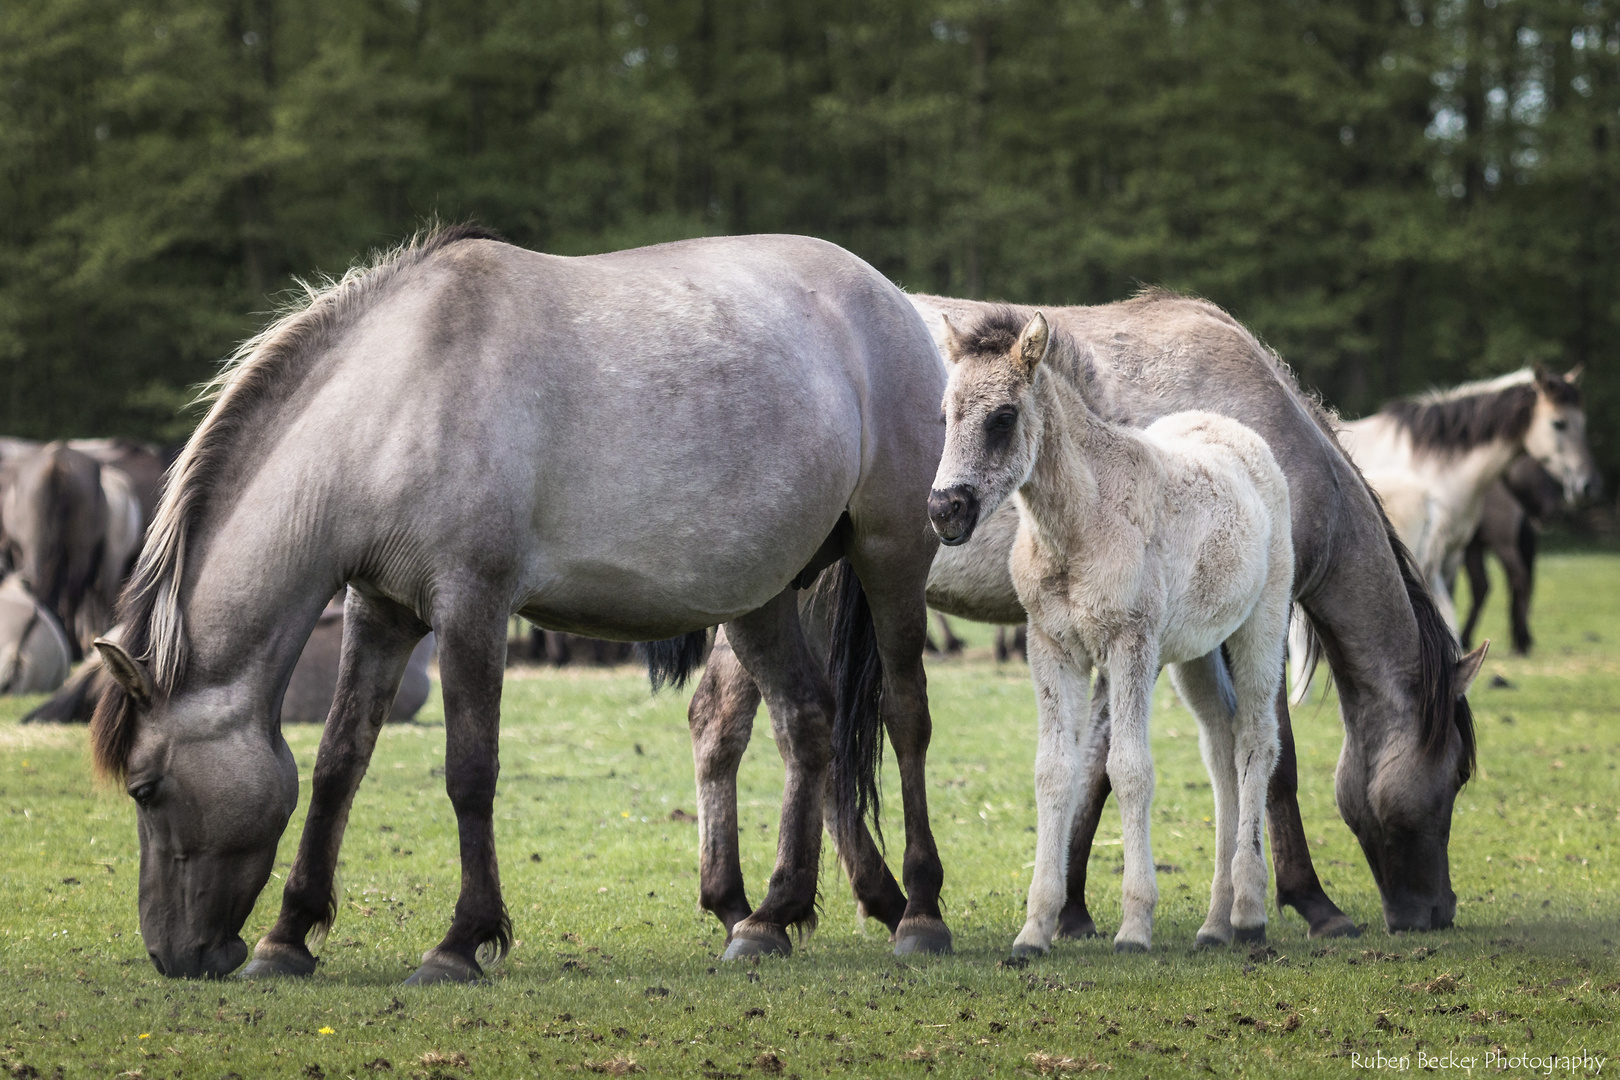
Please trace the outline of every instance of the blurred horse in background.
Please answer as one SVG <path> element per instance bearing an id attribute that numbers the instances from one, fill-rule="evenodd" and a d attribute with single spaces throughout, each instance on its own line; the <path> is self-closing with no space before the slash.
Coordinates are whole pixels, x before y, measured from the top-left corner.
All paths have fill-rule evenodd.
<path id="1" fill-rule="evenodd" d="M 10 464 L 4 494 L 0 498 L 0 543 L 7 549 L 9 562 L 26 586 L 54 615 L 69 635 L 75 660 L 83 656 L 83 643 L 72 633 L 80 624 L 80 616 L 101 582 L 102 559 L 107 551 L 109 509 L 99 463 L 58 440 Z"/>
<path id="2" fill-rule="evenodd" d="M 1464 551 L 1463 566 L 1470 582 L 1471 609 L 1460 633 L 1464 647 L 1468 647 L 1490 590 L 1490 581 L 1485 562 L 1487 552 L 1494 553 L 1502 565 L 1510 594 L 1510 628 L 1513 653 L 1526 656 L 1534 642 L 1529 628 L 1529 607 L 1534 585 L 1534 567 L 1538 551 L 1540 527 L 1568 505 L 1566 487 L 1528 455 L 1516 458 L 1504 477 L 1487 492 L 1479 528 Z"/>

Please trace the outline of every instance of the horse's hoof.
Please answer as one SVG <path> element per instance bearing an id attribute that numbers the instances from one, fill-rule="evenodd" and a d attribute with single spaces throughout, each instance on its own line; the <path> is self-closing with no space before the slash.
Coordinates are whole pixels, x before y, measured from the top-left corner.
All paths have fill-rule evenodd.
<path id="1" fill-rule="evenodd" d="M 1088 939 L 1098 937 L 1099 933 L 1092 918 L 1088 915 L 1060 915 L 1059 925 L 1056 936 L 1061 939 Z"/>
<path id="2" fill-rule="evenodd" d="M 1042 957 L 1048 954 L 1049 949 L 1032 944 L 1015 944 L 1009 958 L 1016 961 Z"/>
<path id="3" fill-rule="evenodd" d="M 1195 938 L 1194 949 L 1214 949 L 1228 946 L 1230 942 L 1217 936 L 1200 933 Z"/>
<path id="4" fill-rule="evenodd" d="M 1261 924 L 1251 928 L 1235 927 L 1233 933 L 1235 942 L 1247 944 L 1252 943 L 1264 943 L 1266 939 L 1266 924 Z"/>
<path id="5" fill-rule="evenodd" d="M 774 955 L 789 956 L 792 952 L 792 943 L 784 930 L 767 924 L 754 923 L 744 920 L 734 927 L 731 938 L 722 957 L 723 961 L 735 961 L 763 955 Z"/>
<path id="6" fill-rule="evenodd" d="M 421 967 L 404 982 L 405 986 L 426 986 L 441 983 L 472 983 L 480 980 L 484 974 L 477 964 L 452 953 L 434 949 L 423 954 Z"/>
<path id="7" fill-rule="evenodd" d="M 923 916 L 902 919 L 893 936 L 895 943 L 893 952 L 896 956 L 919 955 L 950 955 L 953 951 L 953 938 L 951 932 L 941 919 Z"/>
<path id="8" fill-rule="evenodd" d="M 1138 942 L 1130 941 L 1116 941 L 1114 947 L 1115 954 L 1144 954 L 1150 951 L 1150 946 Z"/>
<path id="9" fill-rule="evenodd" d="M 1308 938 L 1312 939 L 1323 938 L 1346 937 L 1354 938 L 1361 936 L 1361 929 L 1351 921 L 1347 915 L 1340 913 L 1320 923 L 1311 926 L 1308 932 Z"/>
<path id="10" fill-rule="evenodd" d="M 309 977 L 315 970 L 318 961 L 303 945 L 288 945 L 271 943 L 261 940 L 256 947 L 253 959 L 235 976 L 240 979 L 249 980 L 282 977 Z"/>

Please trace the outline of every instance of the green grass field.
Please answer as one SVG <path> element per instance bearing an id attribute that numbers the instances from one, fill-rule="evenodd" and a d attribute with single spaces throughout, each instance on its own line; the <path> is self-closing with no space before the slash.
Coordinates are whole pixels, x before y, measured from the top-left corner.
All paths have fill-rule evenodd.
<path id="1" fill-rule="evenodd" d="M 1207 896 L 1213 829 L 1193 720 L 1161 683 L 1155 719 L 1155 857 L 1167 864 L 1152 955 L 1115 957 L 1108 940 L 1065 944 L 1023 970 L 998 966 L 1020 924 L 1034 841 L 1032 692 L 1021 665 L 995 665 L 980 627 L 967 657 L 932 665 L 931 809 L 946 869 L 945 899 L 958 950 L 952 958 L 896 962 L 878 925 L 862 929 L 831 856 L 825 855 L 821 928 L 789 959 L 721 966 L 721 929 L 697 908 L 696 828 L 671 817 L 694 809 L 684 695 L 649 696 L 640 672 L 515 672 L 506 689 L 497 833 L 517 945 L 486 985 L 405 990 L 398 984 L 447 927 L 458 880 L 453 821 L 441 780 L 442 715 L 431 701 L 419 724 L 386 729 L 349 826 L 340 914 L 313 979 L 275 984 L 165 981 L 153 972 L 137 934 L 134 804 L 90 780 L 83 730 L 18 726 L 29 701 L 0 700 L 0 1065 L 14 1077 L 498 1077 L 643 1071 L 650 1076 L 1023 1076 L 1106 1070 L 1123 1077 L 1250 1074 L 1316 1077 L 1422 1053 L 1485 1069 L 1501 1056 L 1611 1055 L 1619 990 L 1620 874 L 1612 856 L 1620 799 L 1620 556 L 1561 554 L 1543 560 L 1536 610 L 1537 654 L 1525 661 L 1494 652 L 1472 696 L 1480 730 L 1480 772 L 1458 801 L 1450 856 L 1460 904 L 1454 930 L 1399 938 L 1385 934 L 1371 874 L 1333 805 L 1332 776 L 1340 739 L 1335 705 L 1312 702 L 1295 713 L 1306 829 L 1329 892 L 1367 931 L 1360 939 L 1310 943 L 1297 916 L 1273 917 L 1269 948 L 1192 953 Z M 757 902 L 774 853 L 780 764 L 762 722 L 742 771 L 743 864 Z M 1091 906 L 1108 934 L 1118 917 L 1119 821 L 1110 809 L 1093 856 Z M 243 931 L 250 943 L 269 926 L 280 899 L 274 878 Z M 319 730 L 287 732 L 307 785 Z M 1500 587 L 1485 632 L 1506 640 Z M 302 823 L 302 806 L 282 842 L 282 876 Z M 1579 1061 L 1553 1063 L 1552 1075 L 1598 1074 Z"/>

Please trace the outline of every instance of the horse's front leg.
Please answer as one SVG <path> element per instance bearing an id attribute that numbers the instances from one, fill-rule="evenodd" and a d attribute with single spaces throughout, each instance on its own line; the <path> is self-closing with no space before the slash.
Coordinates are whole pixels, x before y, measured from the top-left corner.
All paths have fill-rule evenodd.
<path id="1" fill-rule="evenodd" d="M 707 664 L 689 705 L 688 714 L 696 779 L 700 866 L 700 905 L 717 916 L 727 932 L 728 944 L 733 927 L 752 914 L 740 865 L 736 779 L 740 762 L 749 743 L 761 694 L 734 652 L 723 628 L 717 633 Z"/>
<path id="2" fill-rule="evenodd" d="M 1307 921 L 1309 938 L 1359 936 L 1360 931 L 1326 894 L 1314 869 L 1297 801 L 1298 782 L 1297 761 L 1289 714 L 1286 688 L 1280 686 L 1275 699 L 1279 753 L 1267 790 L 1266 818 L 1275 875 L 1278 907 L 1291 906 Z"/>
<path id="3" fill-rule="evenodd" d="M 253 958 L 240 976 L 244 978 L 312 974 L 317 963 L 309 945 L 318 948 L 336 915 L 336 865 L 350 809 L 414 647 L 428 630 L 414 614 L 387 600 L 370 599 L 351 588 L 346 601 L 340 669 L 333 706 L 324 729 L 313 776 L 311 802 L 296 856 L 286 881 L 280 913 L 274 926 L 257 944 Z"/>
<path id="4" fill-rule="evenodd" d="M 406 985 L 475 981 L 484 974 L 477 955 L 486 945 L 504 956 L 511 942 L 511 927 L 502 896 L 494 841 L 493 804 L 499 772 L 498 749 L 499 717 L 506 644 L 505 597 L 479 594 L 452 600 L 435 622 L 441 648 L 440 671 L 446 722 L 445 786 L 457 818 L 462 881 L 452 923 L 441 943 L 424 953 L 420 968 L 406 981 Z"/>
<path id="5" fill-rule="evenodd" d="M 793 948 L 786 930 L 799 925 L 813 930 L 816 922 L 815 903 L 825 795 L 831 754 L 832 694 L 803 637 L 795 594 L 788 589 L 765 606 L 728 624 L 727 636 L 741 666 L 756 683 L 766 702 L 785 770 L 784 794 L 776 864 L 764 900 L 749 916 L 734 924 L 724 958 L 730 960 L 768 953 L 789 954 Z"/>
<path id="6" fill-rule="evenodd" d="M 1090 719 L 1082 735 L 1078 800 L 1073 818 L 1068 852 L 1066 901 L 1059 915 L 1057 934 L 1059 938 L 1085 939 L 1099 936 L 1094 921 L 1088 910 L 1085 895 L 1089 860 L 1094 838 L 1111 789 L 1107 773 L 1107 759 L 1110 742 L 1110 720 L 1107 707 L 1109 689 L 1106 674 L 1098 671 L 1093 682 Z"/>
<path id="7" fill-rule="evenodd" d="M 1111 739 L 1106 768 L 1122 813 L 1124 866 L 1121 927 L 1115 937 L 1115 952 L 1146 952 L 1151 946 L 1153 917 L 1158 895 L 1150 832 L 1155 779 L 1149 739 L 1152 688 L 1158 671 L 1157 643 L 1143 636 L 1118 642 L 1109 654 Z"/>
<path id="8" fill-rule="evenodd" d="M 1039 731 L 1035 767 L 1037 831 L 1034 873 L 1028 896 L 1026 921 L 1013 945 L 1012 956 L 1044 955 L 1049 950 L 1067 894 L 1067 869 L 1073 820 L 1083 779 L 1081 720 L 1087 708 L 1089 657 L 1075 663 L 1059 643 L 1033 625 L 1028 635 L 1029 659 L 1037 700 Z"/>

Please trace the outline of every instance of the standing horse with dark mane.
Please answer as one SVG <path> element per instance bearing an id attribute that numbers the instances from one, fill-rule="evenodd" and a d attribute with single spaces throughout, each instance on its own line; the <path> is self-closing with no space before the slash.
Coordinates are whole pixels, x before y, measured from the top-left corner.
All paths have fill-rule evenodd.
<path id="1" fill-rule="evenodd" d="M 1289 480 L 1295 553 L 1294 598 L 1310 619 L 1340 690 L 1340 713 L 1346 736 L 1335 780 L 1339 811 L 1361 844 L 1381 894 L 1385 924 L 1390 931 L 1439 929 L 1451 925 L 1456 905 L 1448 864 L 1449 825 L 1456 794 L 1472 774 L 1475 735 L 1471 711 L 1462 692 L 1478 669 L 1478 655 L 1463 658 L 1415 566 L 1334 435 L 1332 420 L 1301 390 L 1283 364 L 1234 318 L 1212 304 L 1153 290 L 1127 302 L 1097 306 L 1044 309 L 1054 328 L 1070 334 L 1088 357 L 1096 395 L 1111 417 L 1144 427 L 1167 414 L 1199 408 L 1234 418 L 1263 436 Z M 749 910 L 735 835 L 735 777 L 760 696 L 734 658 L 717 648 L 690 706 L 701 814 L 714 822 L 702 840 L 702 904 L 729 925 Z M 1268 790 L 1267 818 L 1279 904 L 1296 908 L 1314 937 L 1356 934 L 1357 927 L 1326 894 L 1314 869 L 1297 801 L 1297 765 L 1285 697 L 1276 701 L 1281 753 Z M 1026 618 L 1007 567 L 1019 516 L 1009 505 L 988 518 L 967 545 L 940 550 L 929 577 L 929 605 L 953 616 L 1006 625 Z M 1111 787 L 1105 767 L 1110 741 L 1106 679 L 1094 687 L 1087 786 L 1075 816 L 1059 937 L 1088 937 L 1097 931 L 1084 899 L 1089 850 Z M 865 830 L 842 821 L 833 826 L 853 838 L 841 847 L 861 909 L 895 927 L 906 903 Z M 914 295 L 913 302 L 944 348 L 944 316 L 959 325 L 973 324 L 996 306 L 969 300 Z M 1014 305 L 1012 312 L 1029 319 L 1036 309 Z"/>
<path id="2" fill-rule="evenodd" d="M 832 730 L 888 725 L 902 763 L 910 909 L 900 928 L 924 949 L 950 948 L 936 905 L 942 873 L 927 825 L 922 766 L 930 729 L 922 664 L 925 579 L 936 545 L 924 511 L 943 436 L 936 414 L 945 372 L 925 327 L 899 290 L 858 258 L 821 240 L 778 236 L 703 239 L 586 258 L 556 258 L 512 247 L 474 229 L 443 230 L 329 286 L 246 344 L 219 379 L 212 407 L 175 465 L 111 639 L 97 643 L 118 685 L 103 696 L 92 724 L 93 755 L 103 772 L 122 778 L 139 809 L 141 932 L 156 967 L 167 976 L 224 975 L 247 956 L 239 931 L 266 879 L 298 792 L 297 769 L 279 728 L 280 701 L 301 648 L 333 591 L 348 583 L 339 689 L 319 748 L 306 824 L 278 915 L 247 975 L 310 974 L 316 965 L 310 946 L 335 916 L 334 874 L 347 815 L 411 651 L 429 628 L 437 634 L 446 722 L 445 782 L 460 832 L 462 886 L 450 928 L 410 981 L 470 980 L 481 975 L 480 952 L 506 949 L 512 935 L 498 876 L 493 819 L 507 618 L 513 611 L 548 629 L 662 644 L 651 649 L 654 678 L 683 679 L 708 627 L 725 623 L 732 652 L 766 697 L 788 774 L 777 866 L 766 898 L 732 942 L 785 948 L 787 927 L 812 924 Z M 794 589 L 831 567 L 839 622 L 831 685 L 803 643 Z"/>

